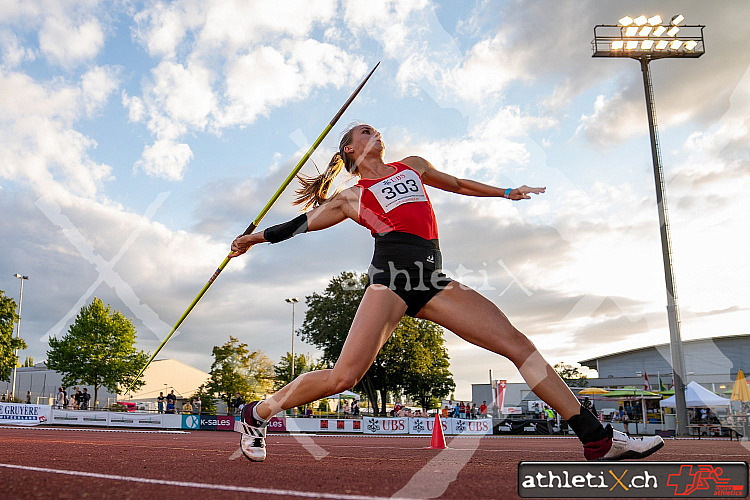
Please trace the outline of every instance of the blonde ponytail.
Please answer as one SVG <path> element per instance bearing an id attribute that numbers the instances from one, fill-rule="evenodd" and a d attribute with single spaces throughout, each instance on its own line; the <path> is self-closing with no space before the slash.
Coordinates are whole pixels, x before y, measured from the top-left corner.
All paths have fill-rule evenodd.
<path id="1" fill-rule="evenodd" d="M 329 164 L 324 173 L 316 177 L 300 175 L 297 176 L 300 183 L 301 187 L 296 190 L 297 197 L 293 203 L 296 205 L 302 205 L 302 211 L 306 211 L 310 208 L 314 208 L 322 204 L 328 197 L 328 192 L 332 183 L 334 178 L 339 174 L 344 163 L 341 157 L 340 153 L 336 152 L 333 156 Z"/>
<path id="2" fill-rule="evenodd" d="M 297 196 L 293 203 L 295 205 L 302 205 L 302 211 L 306 211 L 310 208 L 314 208 L 325 202 L 328 197 L 328 192 L 334 179 L 340 172 L 343 166 L 350 174 L 357 174 L 357 167 L 355 162 L 349 158 L 344 151 L 344 147 L 352 141 L 354 128 L 360 124 L 355 124 L 348 129 L 343 135 L 339 147 L 339 152 L 334 154 L 325 171 L 325 172 L 316 177 L 302 175 L 298 173 L 297 177 L 301 185 L 296 191 Z"/>

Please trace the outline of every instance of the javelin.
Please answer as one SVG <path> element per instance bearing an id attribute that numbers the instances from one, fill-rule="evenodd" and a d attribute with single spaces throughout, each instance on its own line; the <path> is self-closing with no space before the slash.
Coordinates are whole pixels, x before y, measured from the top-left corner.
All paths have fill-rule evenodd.
<path id="1" fill-rule="evenodd" d="M 353 101 L 380 64 L 379 61 L 355 90 L 303 156 L 285 180 L 258 215 L 247 228 L 242 235 L 250 235 L 257 227 L 263 218 L 295 177 L 341 116 Z M 149 365 L 179 327 L 226 266 L 230 260 L 231 251 L 179 319 L 170 332 L 157 348 L 135 378 L 128 388 L 128 393 Z"/>

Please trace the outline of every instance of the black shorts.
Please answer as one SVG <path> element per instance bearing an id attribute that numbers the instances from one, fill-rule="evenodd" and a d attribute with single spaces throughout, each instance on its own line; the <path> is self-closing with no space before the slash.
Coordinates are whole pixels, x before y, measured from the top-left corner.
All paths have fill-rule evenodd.
<path id="1" fill-rule="evenodd" d="M 452 280 L 442 273 L 442 258 L 439 248 L 438 240 L 428 240 L 412 234 L 400 232 L 389 232 L 375 237 L 375 248 L 373 258 L 368 273 L 368 285 L 373 284 L 383 285 L 394 291 L 407 305 L 406 314 L 413 317 L 437 294 L 448 286 Z"/>

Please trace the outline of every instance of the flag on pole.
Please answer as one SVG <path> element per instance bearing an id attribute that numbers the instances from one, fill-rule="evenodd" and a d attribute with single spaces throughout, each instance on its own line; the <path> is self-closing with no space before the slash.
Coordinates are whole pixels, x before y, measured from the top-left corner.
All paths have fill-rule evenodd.
<path id="1" fill-rule="evenodd" d="M 504 396 L 507 384 L 505 380 L 494 380 L 492 384 L 493 388 L 493 397 L 495 406 L 498 408 L 500 413 L 504 413 Z"/>
<path id="2" fill-rule="evenodd" d="M 650 390 L 650 386 L 647 373 L 644 370 L 644 389 L 645 391 L 649 391 Z"/>
<path id="3" fill-rule="evenodd" d="M 660 374 L 658 374 L 658 379 L 659 391 L 666 391 L 666 389 L 660 377 Z"/>

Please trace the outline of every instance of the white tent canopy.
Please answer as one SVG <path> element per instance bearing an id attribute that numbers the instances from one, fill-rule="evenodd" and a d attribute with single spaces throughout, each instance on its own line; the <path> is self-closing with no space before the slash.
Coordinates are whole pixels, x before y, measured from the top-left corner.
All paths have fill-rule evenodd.
<path id="1" fill-rule="evenodd" d="M 351 391 L 346 390 L 340 393 L 329 396 L 324 399 L 354 399 L 359 400 L 360 396 L 357 394 Z"/>
<path id="2" fill-rule="evenodd" d="M 707 407 L 730 406 L 730 400 L 719 396 L 705 388 L 693 380 L 686 386 L 686 407 Z M 661 407 L 674 408 L 676 405 L 675 397 L 674 395 L 659 402 Z"/>

